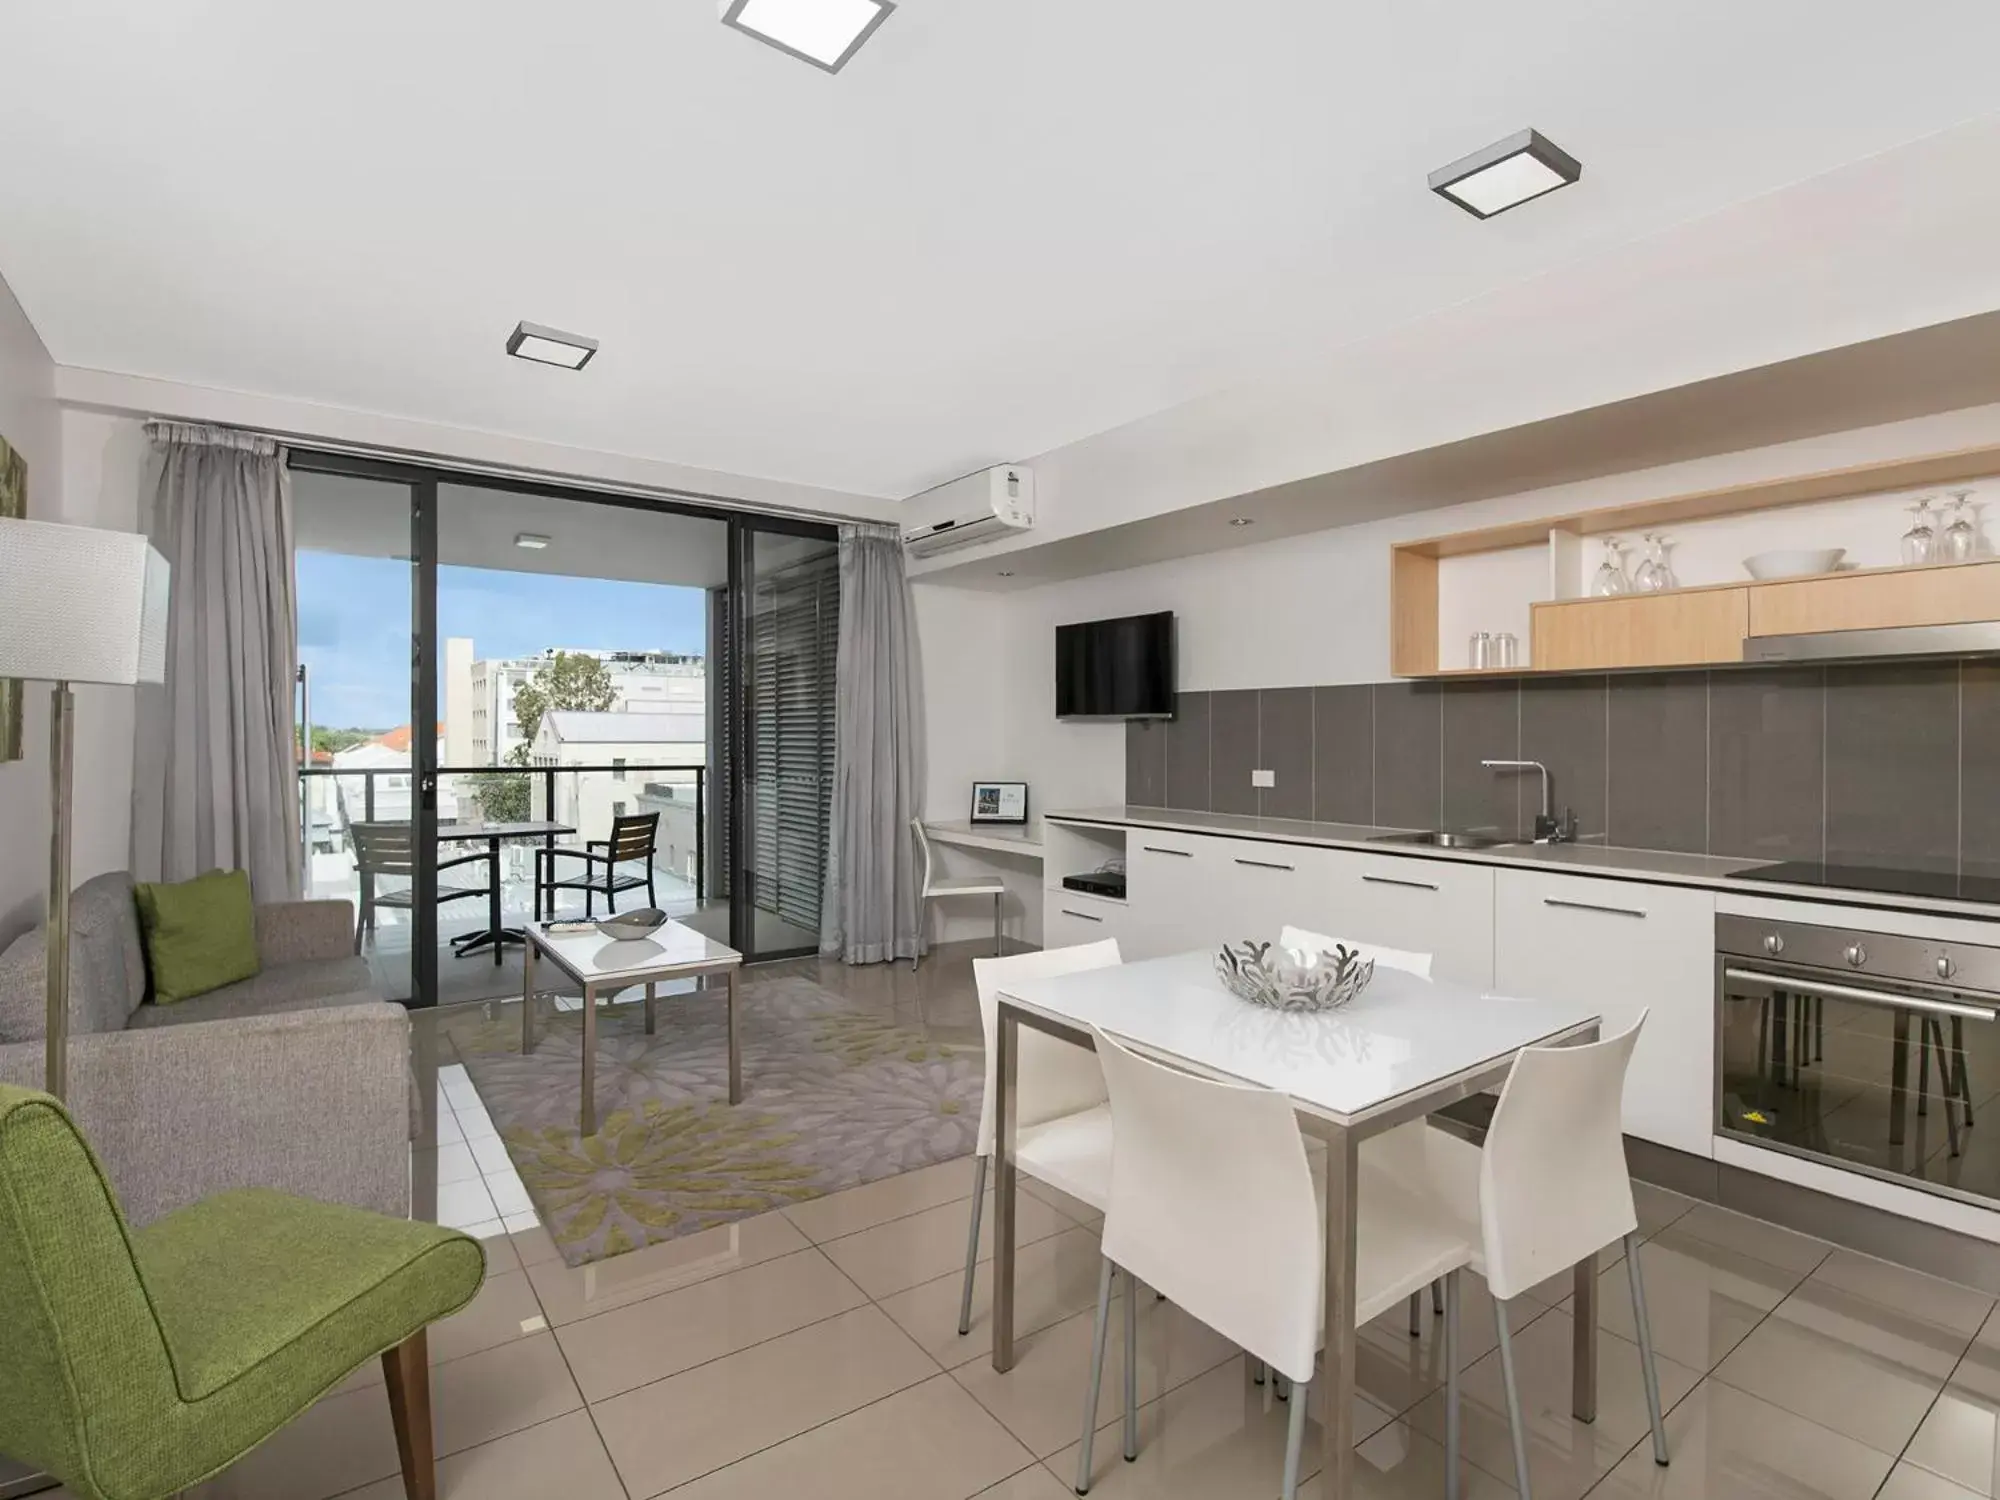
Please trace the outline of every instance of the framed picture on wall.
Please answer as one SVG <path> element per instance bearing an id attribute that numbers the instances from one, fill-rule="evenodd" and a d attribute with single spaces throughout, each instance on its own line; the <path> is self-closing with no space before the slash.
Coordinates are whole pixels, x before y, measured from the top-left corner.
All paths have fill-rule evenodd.
<path id="1" fill-rule="evenodd" d="M 1019 782 L 977 781 L 973 784 L 970 818 L 973 823 L 1006 824 L 1025 824 L 1027 820 L 1028 784 Z"/>
<path id="2" fill-rule="evenodd" d="M 0 438 L 0 518 L 25 520 L 27 513 L 27 467 L 24 459 L 4 438 Z M 0 763 L 20 759 L 23 752 L 23 683 L 15 679 L 0 679 Z"/>

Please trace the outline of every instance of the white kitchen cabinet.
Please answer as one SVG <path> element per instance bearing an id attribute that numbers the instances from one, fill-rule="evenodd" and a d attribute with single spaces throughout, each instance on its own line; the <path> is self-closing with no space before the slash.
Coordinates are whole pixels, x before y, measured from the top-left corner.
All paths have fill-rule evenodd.
<path id="1" fill-rule="evenodd" d="M 1131 909 L 1127 903 L 1070 891 L 1050 890 L 1045 893 L 1043 948 L 1052 949 L 1117 938 L 1121 945 L 1121 957 L 1128 959 L 1145 956 L 1132 951 L 1130 940 L 1135 926 Z"/>
<path id="2" fill-rule="evenodd" d="M 1334 851 L 1319 847 L 1259 840 L 1226 839 L 1216 861 L 1218 876 L 1205 899 L 1216 917 L 1203 931 L 1210 941 L 1274 941 L 1287 924 L 1312 928 L 1316 915 L 1325 910 L 1326 870 Z"/>
<path id="3" fill-rule="evenodd" d="M 1494 867 L 1348 850 L 1331 850 L 1326 890 L 1327 916 L 1315 930 L 1348 940 L 1431 954 L 1435 976 L 1482 989 L 1492 985 L 1494 970 Z"/>
<path id="4" fill-rule="evenodd" d="M 1502 868 L 1496 871 L 1494 989 L 1504 994 L 1585 1002 L 1600 1011 L 1605 1036 L 1621 1033 L 1646 1012 L 1648 1016 L 1627 1072 L 1623 1129 L 1634 1136 L 1704 1157 L 1712 1155 L 1714 998 L 1713 994 L 1714 894 L 1708 890 Z"/>
<path id="5" fill-rule="evenodd" d="M 1135 958 L 1160 956 L 1223 941 L 1225 914 L 1215 898 L 1229 867 L 1225 852 L 1232 840 L 1179 832 L 1133 828 L 1127 846 L 1127 886 L 1131 917 L 1129 952 Z"/>

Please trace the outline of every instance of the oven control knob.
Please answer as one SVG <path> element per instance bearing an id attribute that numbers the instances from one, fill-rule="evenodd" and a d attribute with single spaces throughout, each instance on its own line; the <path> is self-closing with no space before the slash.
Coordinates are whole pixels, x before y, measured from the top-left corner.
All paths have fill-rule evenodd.
<path id="1" fill-rule="evenodd" d="M 1950 979 L 1957 972 L 1957 967 L 1953 960 L 1947 955 L 1940 955 L 1935 962 L 1935 971 L 1940 979 Z"/>
<path id="2" fill-rule="evenodd" d="M 1848 946 L 1845 951 L 1845 957 L 1850 966 L 1859 968 L 1867 962 L 1867 951 L 1860 943 L 1855 943 Z"/>
<path id="3" fill-rule="evenodd" d="M 1766 936 L 1763 940 L 1763 947 L 1765 952 L 1772 956 L 1780 955 L 1784 950 L 1784 941 L 1781 935 L 1774 932 Z"/>

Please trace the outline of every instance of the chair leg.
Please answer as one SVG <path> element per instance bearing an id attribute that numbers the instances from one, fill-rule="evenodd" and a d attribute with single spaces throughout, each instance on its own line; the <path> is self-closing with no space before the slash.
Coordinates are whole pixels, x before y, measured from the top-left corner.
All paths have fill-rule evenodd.
<path id="1" fill-rule="evenodd" d="M 1623 1237 L 1636 1333 L 1641 1352 L 1643 1376 L 1656 1465 L 1668 1466 L 1669 1458 L 1663 1424 L 1656 1363 L 1650 1333 L 1649 1319 L 1644 1295 L 1642 1271 L 1639 1264 L 1637 1234 L 1633 1233 Z"/>
<path id="2" fill-rule="evenodd" d="M 1414 1339 L 1421 1337 L 1421 1319 L 1422 1301 L 1420 1292 L 1412 1292 L 1408 1299 L 1408 1332 L 1410 1337 Z"/>
<path id="3" fill-rule="evenodd" d="M 1113 1264 L 1107 1257 L 1101 1264 L 1099 1291 L 1095 1317 L 1090 1377 L 1087 1384 L 1077 1473 L 1074 1488 L 1077 1495 L 1086 1495 L 1091 1487 L 1092 1453 L 1098 1403 L 1107 1340 Z"/>
<path id="4" fill-rule="evenodd" d="M 1137 1279 L 1127 1272 L 1124 1330 L 1124 1438 L 1123 1455 L 1127 1463 L 1136 1460 L 1138 1453 L 1137 1348 L 1137 1324 L 1142 1287 Z"/>
<path id="5" fill-rule="evenodd" d="M 381 1356 L 407 1500 L 436 1500 L 436 1485 L 433 1430 L 430 1403 L 430 1383 L 426 1331 L 422 1330 Z"/>
<path id="6" fill-rule="evenodd" d="M 1266 1385 L 1267 1373 L 1267 1367 L 1264 1362 L 1253 1357 L 1251 1361 L 1253 1383 L 1260 1387 Z"/>
<path id="7" fill-rule="evenodd" d="M 1447 1500 L 1460 1500 L 1460 1327 L 1461 1273 L 1455 1269 L 1445 1277 L 1444 1298 L 1444 1336 L 1446 1373 L 1445 1420 L 1446 1426 Z"/>
<path id="8" fill-rule="evenodd" d="M 1431 1287 L 1433 1314 L 1442 1317 L 1446 1310 L 1445 1286 L 1442 1279 L 1432 1281 Z"/>
<path id="9" fill-rule="evenodd" d="M 994 896 L 994 953 L 995 957 L 1003 956 L 1002 917 L 1002 895 L 996 892 Z"/>
<path id="10" fill-rule="evenodd" d="M 1956 1063 L 1956 1085 L 1960 1100 L 1961 1112 L 1964 1126 L 1969 1129 L 1973 1123 L 1973 1116 L 1969 1080 L 1967 1071 L 1962 1018 L 1954 1016 L 1952 1020 L 1952 1042 Z"/>
<path id="11" fill-rule="evenodd" d="M 1530 1500 L 1531 1493 L 1528 1474 L 1527 1454 L 1506 1304 L 1496 1299 L 1494 1306 L 1498 1336 L 1498 1341 L 1515 1465 L 1516 1489 L 1519 1500 Z"/>
<path id="12" fill-rule="evenodd" d="M 1306 1417 L 1312 1403 L 1308 1396 L 1309 1384 L 1295 1385 L 1288 1422 L 1288 1431 L 1281 1500 L 1295 1500 L 1297 1489 Z"/>
<path id="13" fill-rule="evenodd" d="M 976 1158 L 974 1183 L 963 1280 L 958 1332 L 962 1336 L 970 1333 L 973 1291 L 985 1188 L 990 1159 L 982 1155 Z"/>

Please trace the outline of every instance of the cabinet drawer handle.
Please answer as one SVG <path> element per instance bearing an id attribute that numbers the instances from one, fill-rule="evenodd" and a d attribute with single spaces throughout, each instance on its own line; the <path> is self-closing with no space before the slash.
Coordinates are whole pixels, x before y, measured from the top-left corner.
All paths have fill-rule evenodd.
<path id="1" fill-rule="evenodd" d="M 1064 908 L 1062 912 L 1066 915 L 1095 923 L 1101 923 L 1104 919 L 1099 916 Z"/>
<path id="2" fill-rule="evenodd" d="M 1440 888 L 1435 884 L 1416 880 L 1384 876 L 1364 873 L 1361 878 L 1364 883 L 1375 883 L 1436 892 Z"/>
<path id="3" fill-rule="evenodd" d="M 1192 857 L 1192 851 L 1148 845 L 1141 847 L 1147 852 L 1184 857 Z"/>
<path id="4" fill-rule="evenodd" d="M 1236 858 L 1233 862 L 1241 866 L 1289 872 L 1295 869 L 1293 865 L 1265 861 Z"/>
<path id="5" fill-rule="evenodd" d="M 1557 898 L 1544 898 L 1544 905 L 1551 907 L 1643 919 L 1648 915 L 1646 911 L 1639 909 L 1602 905 Z"/>

